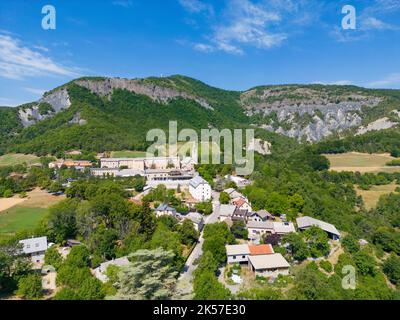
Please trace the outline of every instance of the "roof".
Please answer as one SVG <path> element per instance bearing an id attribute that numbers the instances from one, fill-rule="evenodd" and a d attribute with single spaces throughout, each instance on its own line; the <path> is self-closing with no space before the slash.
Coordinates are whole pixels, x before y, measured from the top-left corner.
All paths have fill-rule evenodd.
<path id="1" fill-rule="evenodd" d="M 160 204 L 156 209 L 156 211 L 171 211 L 176 212 L 176 209 L 169 206 L 167 205 L 169 204 L 162 203 L 164 204 Z"/>
<path id="2" fill-rule="evenodd" d="M 249 246 L 246 244 L 242 244 L 240 245 L 226 245 L 226 251 L 228 256 L 231 255 L 246 255 L 250 254 Z"/>
<path id="3" fill-rule="evenodd" d="M 198 224 L 202 222 L 203 221 L 203 217 L 200 213 L 196 212 L 189 212 L 186 216 L 186 218 L 190 220 L 194 223 Z"/>
<path id="4" fill-rule="evenodd" d="M 196 188 L 200 185 L 204 184 L 208 184 L 209 183 L 200 176 L 197 176 L 192 179 L 191 179 L 189 183 L 192 187 Z"/>
<path id="5" fill-rule="evenodd" d="M 283 256 L 279 253 L 275 253 L 273 254 L 263 255 L 249 256 L 249 260 L 253 266 L 256 270 L 270 269 L 283 268 L 288 268 L 291 266 L 290 265 Z"/>
<path id="6" fill-rule="evenodd" d="M 269 221 L 262 222 L 256 221 L 249 221 L 247 224 L 247 228 L 260 229 L 271 229 L 271 231 L 274 227 L 273 223 Z"/>
<path id="7" fill-rule="evenodd" d="M 235 208 L 237 209 L 234 212 L 234 216 L 239 216 L 246 217 L 248 214 L 248 210 L 244 209 L 239 209 Z"/>
<path id="8" fill-rule="evenodd" d="M 237 199 L 232 202 L 238 207 L 240 207 L 244 204 L 248 202 L 244 199 L 242 198 L 241 198 Z"/>
<path id="9" fill-rule="evenodd" d="M 263 219 L 268 218 L 266 217 L 271 217 L 272 215 L 272 214 L 265 210 L 260 210 L 252 214 L 257 214 L 259 216 Z"/>
<path id="10" fill-rule="evenodd" d="M 48 246 L 47 243 L 47 237 L 36 237 L 38 238 L 34 238 L 24 239 L 18 242 L 23 245 L 23 249 L 22 249 L 25 254 L 30 254 L 43 251 L 46 251 Z"/>
<path id="11" fill-rule="evenodd" d="M 236 209 L 236 206 L 232 205 L 225 204 L 221 204 L 219 210 L 219 215 L 222 216 L 232 216 Z"/>
<path id="12" fill-rule="evenodd" d="M 233 188 L 229 188 L 224 190 L 222 191 L 229 194 L 230 194 L 235 191 L 237 191 Z"/>
<path id="13" fill-rule="evenodd" d="M 262 255 L 273 254 L 274 252 L 273 248 L 271 244 L 265 244 L 261 245 L 249 245 L 250 255 L 254 256 L 255 255 Z"/>
<path id="14" fill-rule="evenodd" d="M 273 222 L 274 231 L 277 233 L 286 233 L 295 232 L 295 228 L 293 223 L 289 222 Z"/>
<path id="15" fill-rule="evenodd" d="M 319 227 L 326 232 L 340 236 L 339 232 L 334 225 L 328 223 L 308 216 L 303 216 L 305 217 L 300 217 L 296 219 L 297 224 L 299 228 L 304 229 L 302 228 L 307 228 L 313 226 L 317 226 Z"/>

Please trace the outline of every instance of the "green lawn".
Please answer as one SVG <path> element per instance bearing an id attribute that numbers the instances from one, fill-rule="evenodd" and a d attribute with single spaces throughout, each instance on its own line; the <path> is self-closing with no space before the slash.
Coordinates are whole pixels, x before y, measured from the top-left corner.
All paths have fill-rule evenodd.
<path id="1" fill-rule="evenodd" d="M 19 206 L 15 206 L 11 208 L 0 213 L 0 237 L 13 234 L 18 231 L 35 229 L 42 218 L 44 218 L 48 210 L 44 208 L 28 208 Z"/>
<path id="2" fill-rule="evenodd" d="M 0 156 L 0 166 L 11 166 L 19 164 L 27 163 L 29 165 L 40 163 L 40 158 L 34 155 L 16 154 L 5 154 L 7 155 Z"/>

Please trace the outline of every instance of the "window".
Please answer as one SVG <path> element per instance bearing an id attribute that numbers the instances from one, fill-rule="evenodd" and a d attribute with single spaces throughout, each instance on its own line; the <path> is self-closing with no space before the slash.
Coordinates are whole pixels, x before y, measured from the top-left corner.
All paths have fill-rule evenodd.
<path id="1" fill-rule="evenodd" d="M 233 256 L 233 259 L 236 259 L 236 256 Z"/>
<path id="2" fill-rule="evenodd" d="M 242 256 L 243 260 L 246 256 L 244 255 Z"/>
<path id="3" fill-rule="evenodd" d="M 28 244 L 26 246 L 28 250 L 30 247 L 30 245 Z"/>

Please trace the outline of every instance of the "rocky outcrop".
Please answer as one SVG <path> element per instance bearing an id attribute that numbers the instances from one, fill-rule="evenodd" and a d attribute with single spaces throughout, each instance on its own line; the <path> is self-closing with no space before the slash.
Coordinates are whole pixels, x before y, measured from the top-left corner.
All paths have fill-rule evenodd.
<path id="1" fill-rule="evenodd" d="M 377 131 L 391 128 L 399 124 L 396 122 L 390 121 L 390 119 L 386 117 L 384 117 L 368 124 L 368 125 L 364 127 L 365 126 L 360 127 L 357 132 L 356 135 L 361 135 L 371 131 Z"/>
<path id="2" fill-rule="evenodd" d="M 251 140 L 247 148 L 248 151 L 254 151 L 259 153 L 263 155 L 267 155 L 271 154 L 271 148 L 272 144 L 267 141 L 261 140 L 263 139 L 257 139 L 255 138 Z"/>
<path id="3" fill-rule="evenodd" d="M 61 89 L 53 92 L 43 97 L 37 102 L 26 105 L 19 108 L 19 117 L 23 126 L 26 127 L 36 124 L 38 122 L 53 116 L 59 112 L 70 107 L 71 104 L 68 92 L 66 89 Z M 42 109 L 41 107 L 45 106 L 46 104 L 52 107 Z"/>
<path id="4" fill-rule="evenodd" d="M 291 137 L 312 142 L 319 141 L 335 133 L 340 133 L 349 129 L 361 126 L 363 119 L 363 107 L 376 107 L 382 100 L 376 97 L 363 95 L 358 93 L 338 94 L 334 95 L 330 92 L 323 88 L 318 90 L 306 88 L 286 87 L 282 87 L 253 90 L 242 94 L 241 101 L 249 116 L 257 115 L 262 117 L 264 122 L 258 123 L 259 127 Z"/>
<path id="5" fill-rule="evenodd" d="M 122 89 L 139 94 L 145 95 L 158 102 L 166 103 L 170 100 L 179 97 L 196 101 L 200 105 L 205 108 L 213 110 L 213 107 L 203 98 L 194 96 L 182 91 L 176 90 L 173 86 L 169 87 L 165 86 L 159 86 L 150 82 L 145 82 L 142 80 L 133 79 L 133 80 L 117 78 L 105 78 L 107 79 L 97 80 L 96 81 L 88 79 L 82 80 L 76 80 L 75 83 L 88 89 L 97 95 L 108 96 L 112 93 L 114 89 Z"/>

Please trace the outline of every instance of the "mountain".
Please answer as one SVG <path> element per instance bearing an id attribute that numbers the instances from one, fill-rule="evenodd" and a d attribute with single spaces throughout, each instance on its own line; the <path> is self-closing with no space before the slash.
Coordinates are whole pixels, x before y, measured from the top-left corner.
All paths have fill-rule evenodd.
<path id="1" fill-rule="evenodd" d="M 243 92 L 218 89 L 191 78 L 178 75 L 164 78 L 129 79 L 97 77 L 87 77 L 74 80 L 44 94 L 40 100 L 14 108 L 0 107 L 0 153 L 13 152 L 44 154 L 56 154 L 66 150 L 78 148 L 83 150 L 100 152 L 110 150 L 135 149 L 144 149 L 148 144 L 145 140 L 146 131 L 154 128 L 167 129 L 169 120 L 177 120 L 179 128 L 192 128 L 198 130 L 205 128 L 243 128 L 251 126 L 257 128 L 258 134 L 269 139 L 277 139 L 277 134 L 284 135 L 297 140 L 313 142 L 341 137 L 349 137 L 386 129 L 396 130 L 400 119 L 400 90 L 373 90 L 352 86 L 294 85 L 268 86 L 257 87 Z"/>

